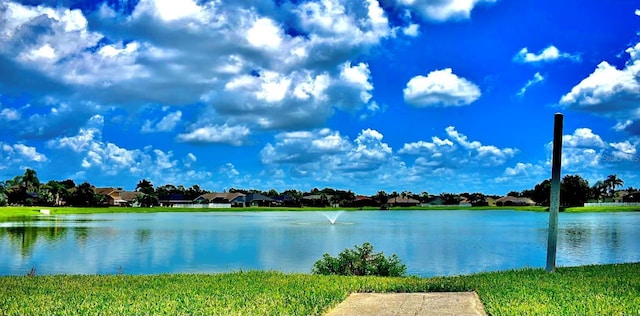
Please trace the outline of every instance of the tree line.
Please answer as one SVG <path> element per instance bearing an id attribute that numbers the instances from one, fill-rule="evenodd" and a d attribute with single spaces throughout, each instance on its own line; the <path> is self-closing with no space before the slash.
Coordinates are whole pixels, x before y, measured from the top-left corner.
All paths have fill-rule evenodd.
<path id="1" fill-rule="evenodd" d="M 611 174 L 605 179 L 598 181 L 591 186 L 587 180 L 578 175 L 567 175 L 562 178 L 560 185 L 560 205 L 565 207 L 578 206 L 583 206 L 587 201 L 601 202 L 612 201 L 618 188 L 624 186 L 624 181 L 615 174 Z M 532 198 L 538 205 L 549 206 L 550 202 L 551 179 L 546 179 L 531 189 L 524 190 L 520 192 L 512 191 L 507 194 L 508 196 Z M 632 187 L 628 187 L 625 191 L 631 196 L 639 190 Z M 629 202 L 639 202 L 634 200 L 638 197 L 631 197 Z"/>
<path id="2" fill-rule="evenodd" d="M 0 183 L 0 205 L 41 205 L 58 206 L 62 205 L 77 206 L 104 206 L 106 201 L 106 196 L 95 192 L 95 187 L 88 182 L 77 184 L 71 179 L 61 181 L 51 180 L 45 183 L 39 181 L 36 170 L 26 169 L 24 173 Z M 231 188 L 228 193 L 259 194 L 275 199 L 279 198 L 284 206 L 315 206 L 324 207 L 332 205 L 339 205 L 343 207 L 362 206 L 356 203 L 356 194 L 350 190 L 338 190 L 331 188 L 318 189 L 314 188 L 307 192 L 291 189 L 280 192 L 273 189 L 267 191 Z M 581 206 L 588 201 L 602 202 L 613 199 L 616 190 L 624 185 L 624 181 L 614 174 L 591 186 L 580 175 L 566 175 L 561 179 L 561 206 Z M 140 205 L 146 207 L 159 205 L 160 201 L 172 199 L 194 200 L 203 194 L 212 193 L 195 184 L 187 188 L 182 185 L 167 184 L 156 187 L 148 179 L 141 179 L 134 190 L 138 193 L 134 200 Z M 477 192 L 473 193 L 443 193 L 431 196 L 428 192 L 414 193 L 410 191 L 392 192 L 378 191 L 375 195 L 368 197 L 378 205 L 386 205 L 391 199 L 400 199 L 404 201 L 411 199 L 421 203 L 429 203 L 435 199 L 440 199 L 439 203 L 445 205 L 458 205 L 463 199 L 473 205 L 486 205 L 487 197 L 498 198 Z M 551 180 L 547 179 L 538 184 L 534 188 L 521 191 L 512 191 L 507 194 L 509 196 L 530 198 L 539 205 L 549 206 Z M 639 192 L 630 186 L 625 190 L 629 193 Z M 313 199 L 304 199 L 312 195 Z M 210 202 L 203 199 L 204 204 Z"/>

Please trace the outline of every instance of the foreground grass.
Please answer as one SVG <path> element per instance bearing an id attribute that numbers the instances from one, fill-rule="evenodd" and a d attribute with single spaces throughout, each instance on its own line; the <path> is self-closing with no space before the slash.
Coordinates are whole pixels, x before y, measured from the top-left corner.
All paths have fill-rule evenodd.
<path id="1" fill-rule="evenodd" d="M 96 314 L 113 315 L 165 314 L 256 315 L 260 314 L 321 315 L 354 292 L 422 292 L 445 291 L 477 291 L 488 313 L 494 315 L 640 315 L 640 263 L 628 264 L 559 268 L 556 273 L 549 274 L 540 269 L 529 269 L 440 278 L 392 278 L 323 276 L 254 271 L 219 274 L 192 274 L 137 276 L 117 275 L 93 276 L 0 276 L 0 315 Z"/>

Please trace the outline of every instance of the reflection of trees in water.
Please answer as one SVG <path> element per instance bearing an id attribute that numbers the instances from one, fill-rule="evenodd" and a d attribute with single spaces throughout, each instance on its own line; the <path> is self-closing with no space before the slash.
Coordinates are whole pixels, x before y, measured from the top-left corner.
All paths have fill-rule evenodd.
<path id="1" fill-rule="evenodd" d="M 578 249 L 589 248 L 595 246 L 600 249 L 605 249 L 614 253 L 619 251 L 621 247 L 620 232 L 620 227 L 614 222 L 612 223 L 586 224 L 582 223 L 578 223 L 561 230 L 561 237 L 568 247 L 572 249 Z"/>
<path id="2" fill-rule="evenodd" d="M 72 228 L 74 235 L 75 240 L 80 243 L 80 244 L 85 245 L 89 234 L 89 228 L 87 227 L 76 227 Z"/>
<path id="3" fill-rule="evenodd" d="M 149 239 L 151 236 L 151 231 L 148 229 L 140 229 L 136 231 L 136 233 L 139 245 L 141 246 L 145 244 Z"/>
<path id="4" fill-rule="evenodd" d="M 0 230 L 0 237 L 7 237 L 12 245 L 18 247 L 22 256 L 27 256 L 31 254 L 34 246 L 38 241 L 40 239 L 44 239 L 48 241 L 54 241 L 59 239 L 65 235 L 67 231 L 67 227 L 51 226 L 46 227 L 30 226 L 18 226 L 16 227 L 7 227 Z"/>
<path id="5" fill-rule="evenodd" d="M 563 235 L 566 239 L 571 249 L 579 248 L 583 248 L 587 244 L 587 240 L 591 237 L 591 229 L 581 226 L 572 226 L 567 228 L 563 231 Z"/>

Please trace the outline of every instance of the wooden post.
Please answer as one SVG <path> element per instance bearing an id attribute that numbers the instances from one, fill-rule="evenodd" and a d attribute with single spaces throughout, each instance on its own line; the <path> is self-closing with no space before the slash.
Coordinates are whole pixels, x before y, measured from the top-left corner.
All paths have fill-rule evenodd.
<path id="1" fill-rule="evenodd" d="M 548 242 L 546 270 L 548 272 L 554 272 L 556 267 L 556 258 L 558 217 L 560 202 L 560 187 L 561 165 L 563 122 L 563 115 L 560 113 L 556 113 L 554 119 L 554 132 L 553 145 L 552 168 L 552 174 L 550 200 L 549 217 Z"/>

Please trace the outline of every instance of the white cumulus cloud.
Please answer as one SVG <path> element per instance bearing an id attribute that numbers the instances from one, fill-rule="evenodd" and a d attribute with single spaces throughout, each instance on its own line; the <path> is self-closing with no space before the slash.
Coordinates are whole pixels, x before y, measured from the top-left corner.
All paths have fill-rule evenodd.
<path id="1" fill-rule="evenodd" d="M 239 146 L 242 145 L 250 134 L 250 130 L 244 126 L 230 126 L 226 124 L 222 125 L 216 125 L 197 128 L 192 131 L 187 133 L 180 134 L 176 137 L 179 141 L 193 143 L 218 143 L 227 144 L 235 146 Z"/>
<path id="2" fill-rule="evenodd" d="M 47 157 L 43 154 L 38 152 L 35 147 L 27 146 L 23 144 L 15 144 L 12 148 L 15 153 L 18 157 L 18 158 L 26 161 L 37 162 L 43 162 L 47 161 Z"/>
<path id="3" fill-rule="evenodd" d="M 395 0 L 399 4 L 405 6 L 416 12 L 425 19 L 430 21 L 443 22 L 449 20 L 458 20 L 470 18 L 471 12 L 476 5 L 484 3 L 494 3 L 498 0 L 440 0 L 436 1 L 428 0 Z"/>
<path id="4" fill-rule="evenodd" d="M 636 122 L 640 117 L 640 109 L 638 105 L 640 101 L 640 42 L 625 51 L 631 56 L 623 69 L 619 69 L 603 60 L 592 73 L 571 89 L 571 91 L 561 97 L 560 104 L 570 109 L 589 112 L 618 120 L 617 129 L 627 128 L 633 125 L 629 120 Z"/>
<path id="5" fill-rule="evenodd" d="M 177 111 L 168 114 L 161 119 L 157 123 L 150 120 L 146 120 L 141 129 L 141 132 L 145 133 L 158 132 L 167 132 L 172 131 L 175 127 L 180 121 L 182 117 L 182 111 Z"/>
<path id="6" fill-rule="evenodd" d="M 405 101 L 409 104 L 420 107 L 429 106 L 461 106 L 470 104 L 480 98 L 481 94 L 480 88 L 472 82 L 453 73 L 451 68 L 439 70 L 433 71 L 426 76 L 418 76 L 411 78 L 403 91 Z"/>
<path id="7" fill-rule="evenodd" d="M 527 47 L 523 48 L 514 56 L 513 60 L 517 62 L 526 63 L 535 63 L 550 62 L 555 61 L 561 59 L 568 59 L 574 61 L 580 61 L 580 55 L 561 52 L 556 46 L 551 45 L 537 53 L 533 53 L 529 51 Z"/>

